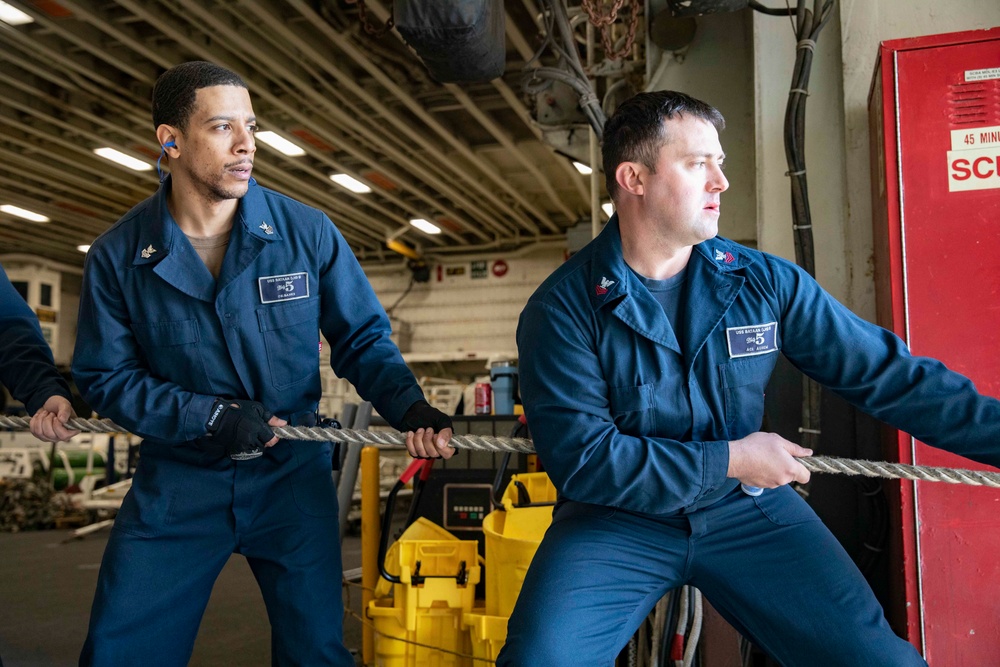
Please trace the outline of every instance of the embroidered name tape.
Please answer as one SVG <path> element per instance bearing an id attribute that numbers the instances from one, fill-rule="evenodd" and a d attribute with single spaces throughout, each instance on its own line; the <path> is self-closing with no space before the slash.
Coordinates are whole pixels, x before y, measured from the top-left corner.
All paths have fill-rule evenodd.
<path id="1" fill-rule="evenodd" d="M 758 355 L 777 351 L 776 336 L 776 322 L 763 324 L 734 327 L 727 327 L 726 331 L 730 358 L 734 358 Z"/>
<path id="2" fill-rule="evenodd" d="M 308 274 L 304 272 L 290 274 L 258 278 L 261 303 L 272 303 L 305 298 L 309 297 L 309 291 Z"/>

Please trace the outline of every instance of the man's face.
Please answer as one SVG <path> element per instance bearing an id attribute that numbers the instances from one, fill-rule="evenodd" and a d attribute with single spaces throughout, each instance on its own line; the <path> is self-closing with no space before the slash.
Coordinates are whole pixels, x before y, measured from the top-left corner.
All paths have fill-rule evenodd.
<path id="1" fill-rule="evenodd" d="M 197 90 L 194 109 L 185 131 L 180 132 L 177 142 L 180 150 L 179 158 L 172 167 L 183 169 L 201 195 L 214 202 L 241 198 L 246 194 L 251 176 L 255 146 L 256 119 L 252 107 L 248 90 L 238 86 L 212 86 Z"/>
<path id="2" fill-rule="evenodd" d="M 648 220 L 653 220 L 655 234 L 671 245 L 678 246 L 694 245 L 717 235 L 720 210 L 720 194 L 730 186 L 722 171 L 724 156 L 716 129 L 708 122 L 689 115 L 664 121 L 667 141 L 660 149 L 654 172 L 645 171 L 644 197 Z"/>

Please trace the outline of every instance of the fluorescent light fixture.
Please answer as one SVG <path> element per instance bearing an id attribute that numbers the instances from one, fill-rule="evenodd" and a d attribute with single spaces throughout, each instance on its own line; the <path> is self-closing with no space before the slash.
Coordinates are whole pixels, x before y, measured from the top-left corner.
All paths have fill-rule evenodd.
<path id="1" fill-rule="evenodd" d="M 31 16 L 12 6 L 5 2 L 0 1 L 0 20 L 10 25 L 20 25 L 35 22 Z"/>
<path id="2" fill-rule="evenodd" d="M 50 222 L 50 218 L 32 211 L 8 204 L 0 205 L 0 212 L 2 212 L 28 220 L 32 222 L 41 223 L 45 223 Z"/>
<path id="3" fill-rule="evenodd" d="M 590 175 L 593 171 L 591 167 L 583 163 L 574 160 L 573 165 L 581 175 Z"/>
<path id="4" fill-rule="evenodd" d="M 612 202 L 607 202 L 602 204 L 602 209 L 609 219 L 614 213 L 614 206 Z"/>
<path id="5" fill-rule="evenodd" d="M 83 253 L 87 253 L 91 247 L 91 245 L 87 244 L 82 244 L 84 245 L 80 245 L 76 246 L 77 250 Z"/>
<path id="6" fill-rule="evenodd" d="M 296 144 L 272 131 L 258 131 L 255 135 L 255 139 L 264 143 L 287 156 L 296 157 L 305 155 L 306 151 Z"/>
<path id="7" fill-rule="evenodd" d="M 152 165 L 148 163 L 109 147 L 95 148 L 94 153 L 103 158 L 135 171 L 149 171 L 153 169 Z"/>
<path id="8" fill-rule="evenodd" d="M 438 234 L 442 231 L 439 227 L 424 219 L 412 219 L 408 222 L 415 228 L 428 234 Z"/>
<path id="9" fill-rule="evenodd" d="M 361 194 L 366 194 L 371 192 L 371 188 L 365 184 L 347 174 L 339 173 L 337 174 L 332 174 L 328 177 L 334 182 L 349 191 Z"/>

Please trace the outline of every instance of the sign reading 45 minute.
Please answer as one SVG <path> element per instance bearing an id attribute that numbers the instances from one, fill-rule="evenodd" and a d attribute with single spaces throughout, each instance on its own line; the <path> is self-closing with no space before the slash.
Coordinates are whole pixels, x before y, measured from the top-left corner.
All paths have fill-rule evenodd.
<path id="1" fill-rule="evenodd" d="M 991 127 L 971 128 L 951 131 L 951 149 L 947 154 L 949 169 L 948 180 L 950 192 L 1000 188 L 1000 125 Z"/>

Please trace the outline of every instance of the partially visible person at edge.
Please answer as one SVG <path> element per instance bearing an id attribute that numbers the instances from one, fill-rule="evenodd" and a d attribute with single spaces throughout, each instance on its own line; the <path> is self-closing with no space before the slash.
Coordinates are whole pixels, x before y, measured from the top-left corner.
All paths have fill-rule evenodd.
<path id="1" fill-rule="evenodd" d="M 391 425 L 407 433 L 407 445 L 419 451 L 449 449 L 451 419 L 429 405 L 391 338 L 389 321 L 345 239 L 325 213 L 258 185 L 252 177 L 257 124 L 246 84 L 236 73 L 204 61 L 174 66 L 159 77 L 152 92 L 153 127 L 171 171 L 156 193 L 133 209 L 93 243 L 86 261 L 73 373 L 84 396 L 97 411 L 143 438 L 138 469 L 117 518 L 102 562 L 88 633 L 81 657 L 81 665 L 186 665 L 215 579 L 233 552 L 245 556 L 258 582 L 271 622 L 272 662 L 276 665 L 355 665 L 343 642 L 340 553 L 337 498 L 331 478 L 332 444 L 277 439 L 271 427 L 316 424 L 320 396 L 320 330 L 329 344 L 332 370 L 352 383 Z"/>
<path id="2" fill-rule="evenodd" d="M 13 286 L 4 269 L 0 265 L 0 381 L 15 399 L 23 403 L 30 418 L 30 431 L 36 438 L 53 443 L 68 440 L 79 432 L 66 426 L 67 421 L 76 416 L 72 407 L 69 386 L 56 368 L 51 350 L 44 338 L 36 315 Z"/>
<path id="3" fill-rule="evenodd" d="M 978 394 L 971 382 L 934 359 L 913 357 L 898 337 L 852 314 L 795 264 L 717 236 L 721 196 L 728 186 L 719 134 L 725 123 L 717 109 L 681 93 L 664 91 L 636 95 L 619 107 L 604 129 L 603 157 L 607 186 L 617 211 L 601 234 L 545 280 L 522 311 L 517 334 L 521 393 L 537 452 L 560 494 L 551 524 L 531 564 L 509 623 L 507 641 L 497 661 L 500 667 L 610 665 L 660 597 L 685 583 L 697 587 L 736 629 L 784 666 L 925 665 L 915 648 L 892 632 L 871 589 L 848 555 L 789 483 L 808 481 L 810 474 L 796 459 L 812 452 L 762 429 L 765 389 L 780 351 L 801 371 L 860 408 L 930 444 L 991 465 L 1000 464 L 1000 401 Z"/>

